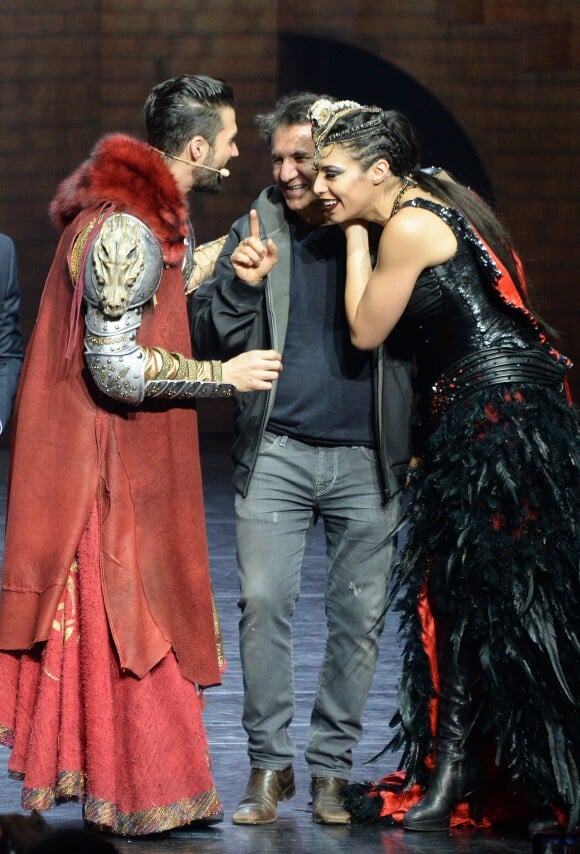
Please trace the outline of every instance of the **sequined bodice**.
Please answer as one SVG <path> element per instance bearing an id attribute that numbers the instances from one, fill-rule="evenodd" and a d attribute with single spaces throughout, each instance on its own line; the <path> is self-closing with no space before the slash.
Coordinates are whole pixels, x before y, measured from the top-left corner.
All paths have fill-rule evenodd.
<path id="1" fill-rule="evenodd" d="M 479 352 L 499 347 L 517 350 L 537 346 L 537 334 L 525 317 L 507 307 L 489 283 L 495 272 L 495 266 L 486 249 L 460 213 L 454 210 L 418 197 L 403 205 L 425 208 L 436 214 L 451 227 L 457 239 L 457 251 L 447 262 L 424 270 L 419 277 L 410 300 L 400 322 L 402 332 L 411 339 L 423 387 L 432 387 L 436 379 L 448 373 L 456 363 Z"/>

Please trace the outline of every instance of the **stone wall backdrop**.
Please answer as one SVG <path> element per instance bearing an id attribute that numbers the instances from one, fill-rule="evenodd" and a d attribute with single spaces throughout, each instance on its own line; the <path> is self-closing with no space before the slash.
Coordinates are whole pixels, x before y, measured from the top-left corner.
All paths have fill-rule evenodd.
<path id="1" fill-rule="evenodd" d="M 200 242 L 223 233 L 269 179 L 269 158 L 255 138 L 253 115 L 270 108 L 277 95 L 297 87 L 399 108 L 412 118 L 423 144 L 424 161 L 442 163 L 492 201 L 505 220 L 524 259 L 541 308 L 548 321 L 561 332 L 560 346 L 580 363 L 577 290 L 580 271 L 578 213 L 578 129 L 580 125 L 580 4 L 575 0 L 398 0 L 291 0 L 76 0 L 0 0 L 0 229 L 14 237 L 19 257 L 24 333 L 29 337 L 57 236 L 48 220 L 47 208 L 57 183 L 84 158 L 101 135 L 119 130 L 142 136 L 142 105 L 149 89 L 159 81 L 181 73 L 206 73 L 228 79 L 237 93 L 240 155 L 220 197 L 192 197 L 192 216 Z M 229 429 L 229 419 L 211 403 L 201 411 L 205 429 Z M 580 364 L 572 381 L 576 397 L 580 395 Z"/>

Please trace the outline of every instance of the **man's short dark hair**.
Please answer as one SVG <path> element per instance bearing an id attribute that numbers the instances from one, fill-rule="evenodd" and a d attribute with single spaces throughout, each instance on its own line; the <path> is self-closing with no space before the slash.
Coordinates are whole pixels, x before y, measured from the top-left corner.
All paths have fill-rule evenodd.
<path id="1" fill-rule="evenodd" d="M 255 120 L 258 130 L 258 137 L 270 148 L 274 132 L 281 126 L 289 126 L 309 123 L 308 111 L 314 102 L 320 98 L 326 98 L 334 100 L 330 95 L 321 95 L 306 91 L 294 91 L 289 94 L 281 96 L 276 103 L 273 110 L 269 113 L 256 115 Z"/>
<path id="2" fill-rule="evenodd" d="M 212 147 L 217 135 L 223 127 L 218 109 L 228 106 L 234 108 L 234 95 L 232 87 L 224 80 L 203 75 L 183 75 L 170 79 L 155 86 L 147 97 L 144 108 L 147 142 L 165 153 L 178 155 L 195 135 L 202 135 Z"/>

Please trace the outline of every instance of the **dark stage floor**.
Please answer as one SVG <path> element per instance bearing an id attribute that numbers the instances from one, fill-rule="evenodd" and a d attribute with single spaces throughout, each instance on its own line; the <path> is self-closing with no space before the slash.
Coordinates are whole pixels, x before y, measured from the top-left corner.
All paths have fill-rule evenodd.
<path id="1" fill-rule="evenodd" d="M 304 565 L 302 593 L 295 619 L 295 645 L 297 710 L 292 730 L 300 752 L 295 766 L 298 793 L 292 801 L 280 805 L 278 823 L 267 827 L 247 828 L 231 825 L 231 815 L 244 788 L 248 772 L 244 734 L 241 726 L 242 688 L 237 643 L 237 580 L 235 567 L 233 498 L 227 440 L 206 440 L 202 441 L 202 452 L 210 558 L 228 665 L 222 688 L 207 692 L 205 719 L 213 758 L 215 780 L 225 813 L 224 822 L 213 827 L 150 840 L 113 840 L 120 852 L 182 851 L 203 854 L 244 854 L 284 852 L 288 854 L 337 854 L 341 852 L 381 852 L 385 854 L 415 854 L 431 852 L 501 852 L 507 854 L 531 851 L 531 845 L 520 832 L 495 833 L 462 831 L 433 834 L 408 833 L 397 828 L 381 830 L 368 828 L 313 825 L 309 805 L 308 776 L 302 754 L 322 651 L 324 619 L 322 594 L 324 569 L 322 531 L 315 531 Z M 393 758 L 365 765 L 384 745 L 389 738 L 388 722 L 394 710 L 399 655 L 395 637 L 396 616 L 387 619 L 379 664 L 365 718 L 365 735 L 356 753 L 353 780 L 375 779 L 394 767 Z M 6 775 L 7 749 L 0 747 L 0 813 L 20 812 L 20 786 Z M 68 803 L 44 815 L 53 827 L 81 826 L 80 806 Z M 0 513 L 3 531 L 7 453 L 0 450 Z"/>

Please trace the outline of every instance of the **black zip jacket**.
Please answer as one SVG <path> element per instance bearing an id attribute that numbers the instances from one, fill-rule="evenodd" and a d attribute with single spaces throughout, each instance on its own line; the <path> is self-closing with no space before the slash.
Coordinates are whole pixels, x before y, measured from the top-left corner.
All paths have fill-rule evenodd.
<path id="1" fill-rule="evenodd" d="M 283 354 L 288 318 L 292 252 L 290 230 L 286 218 L 287 208 L 277 188 L 273 185 L 262 192 L 253 207 L 258 212 L 262 239 L 272 238 L 278 249 L 278 261 L 262 285 L 250 286 L 237 278 L 230 262 L 230 257 L 240 241 L 249 235 L 248 215 L 243 216 L 233 224 L 211 277 L 190 296 L 190 312 L 193 349 L 198 358 L 227 360 L 247 350 L 272 348 Z M 412 398 L 410 355 L 396 333 L 392 333 L 388 342 L 373 352 L 374 427 L 384 501 L 397 491 L 405 477 L 410 453 L 410 429 Z M 271 391 L 240 394 L 236 398 L 235 421 L 236 434 L 232 454 L 235 466 L 234 487 L 241 495 L 246 496 L 260 443 L 272 409 L 276 384 Z"/>

